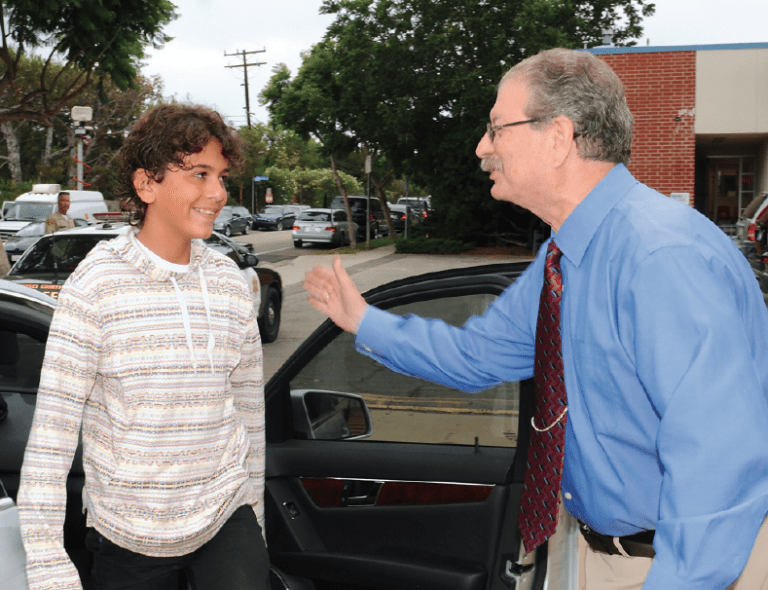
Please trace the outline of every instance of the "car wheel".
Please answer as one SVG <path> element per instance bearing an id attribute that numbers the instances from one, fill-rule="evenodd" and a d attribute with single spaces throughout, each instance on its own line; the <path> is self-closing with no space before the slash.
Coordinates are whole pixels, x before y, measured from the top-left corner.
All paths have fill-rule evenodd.
<path id="1" fill-rule="evenodd" d="M 297 248 L 301 248 L 302 246 L 302 241 L 300 240 L 294 240 L 294 247 Z"/>
<path id="2" fill-rule="evenodd" d="M 269 343 L 275 341 L 278 335 L 280 325 L 281 303 L 279 294 L 274 288 L 268 288 L 266 304 L 262 317 L 258 321 L 262 342 Z"/>
<path id="3" fill-rule="evenodd" d="M 250 228 L 249 224 L 246 224 L 243 230 L 243 234 L 246 235 L 248 235 L 250 232 Z"/>
<path id="4" fill-rule="evenodd" d="M 232 232 L 231 228 L 228 224 L 224 229 L 224 235 L 231 238 Z"/>
<path id="5" fill-rule="evenodd" d="M 280 220 L 277 222 L 276 229 L 277 231 L 281 231 L 285 228 L 284 227 L 282 220 Z"/>

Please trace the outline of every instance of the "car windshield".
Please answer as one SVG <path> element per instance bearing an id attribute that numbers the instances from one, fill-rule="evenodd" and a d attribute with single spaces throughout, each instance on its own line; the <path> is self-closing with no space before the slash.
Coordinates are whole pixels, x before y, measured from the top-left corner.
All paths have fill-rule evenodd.
<path id="1" fill-rule="evenodd" d="M 33 245 L 13 268 L 11 274 L 61 272 L 72 272 L 76 267 L 97 243 L 105 239 L 109 239 L 115 236 L 54 236 L 49 239 L 42 239 Z"/>
<path id="2" fill-rule="evenodd" d="M 274 206 L 267 206 L 259 213 L 266 214 L 276 214 L 278 215 L 283 213 L 282 207 Z"/>
<path id="3" fill-rule="evenodd" d="M 40 222 L 38 223 L 31 223 L 20 230 L 16 234 L 17 237 L 33 237 L 40 236 L 44 235 L 45 231 L 45 223 Z"/>
<path id="4" fill-rule="evenodd" d="M 300 215 L 298 221 L 319 222 L 330 222 L 330 214 L 326 212 L 314 211 L 305 212 Z"/>
<path id="5" fill-rule="evenodd" d="M 15 202 L 4 214 L 4 220 L 27 220 L 31 221 L 47 219 L 53 212 L 54 204 L 50 203 L 30 202 Z"/>

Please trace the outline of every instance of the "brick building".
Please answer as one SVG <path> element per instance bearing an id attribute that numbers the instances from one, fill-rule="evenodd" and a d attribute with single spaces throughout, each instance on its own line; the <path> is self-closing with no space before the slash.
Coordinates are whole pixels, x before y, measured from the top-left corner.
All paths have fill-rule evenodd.
<path id="1" fill-rule="evenodd" d="M 666 47 L 598 47 L 589 50 L 611 65 L 622 81 L 635 122 L 630 170 L 639 180 L 661 192 L 688 203 L 710 218 L 721 223 L 729 223 L 756 196 L 768 190 L 768 43 Z"/>

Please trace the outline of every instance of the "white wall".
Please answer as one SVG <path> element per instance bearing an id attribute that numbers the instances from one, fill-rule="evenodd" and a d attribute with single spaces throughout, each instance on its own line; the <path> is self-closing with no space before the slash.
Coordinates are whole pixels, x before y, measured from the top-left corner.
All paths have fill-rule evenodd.
<path id="1" fill-rule="evenodd" d="M 711 134 L 768 133 L 768 48 L 746 49 L 700 50 L 696 52 L 696 101 L 695 134 Z"/>

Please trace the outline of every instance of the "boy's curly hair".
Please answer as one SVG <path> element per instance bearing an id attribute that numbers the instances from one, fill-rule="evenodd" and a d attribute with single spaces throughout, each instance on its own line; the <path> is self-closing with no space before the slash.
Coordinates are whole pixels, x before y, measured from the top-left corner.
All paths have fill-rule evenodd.
<path id="1" fill-rule="evenodd" d="M 131 213 L 131 223 L 141 227 L 144 221 L 147 205 L 138 196 L 133 185 L 133 177 L 136 170 L 145 169 L 154 181 L 161 182 L 169 166 L 184 168 L 184 160 L 187 156 L 202 151 L 210 139 L 217 139 L 222 144 L 222 155 L 229 161 L 231 171 L 241 167 L 243 160 L 241 139 L 232 128 L 228 127 L 218 113 L 206 107 L 174 104 L 164 104 L 153 108 L 138 121 L 128 136 L 118 154 L 118 187 L 115 196 L 121 203 L 121 209 Z"/>

